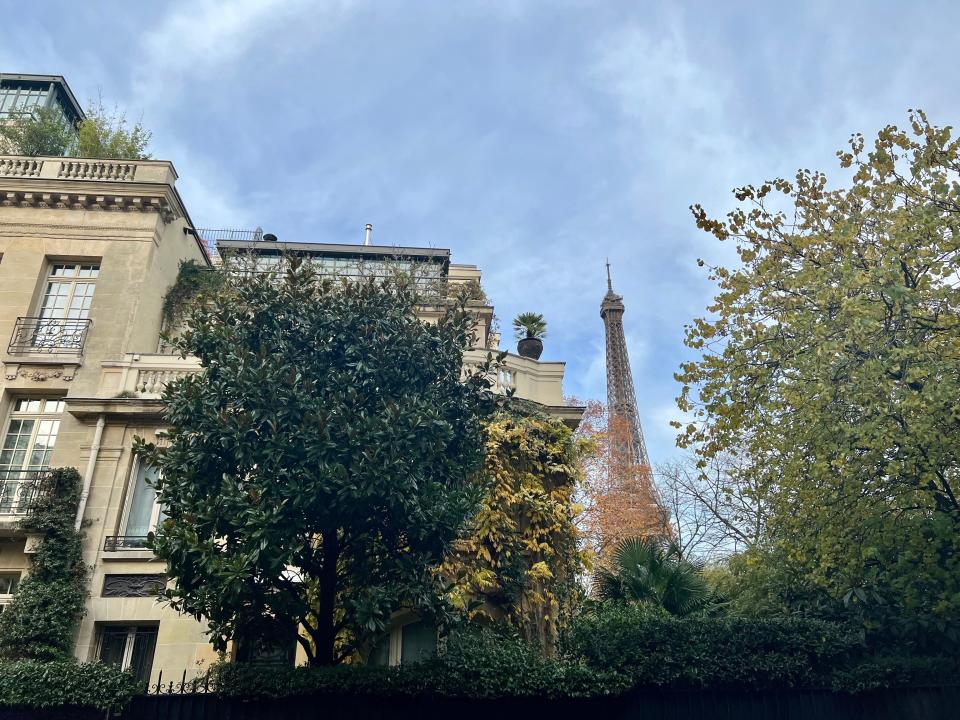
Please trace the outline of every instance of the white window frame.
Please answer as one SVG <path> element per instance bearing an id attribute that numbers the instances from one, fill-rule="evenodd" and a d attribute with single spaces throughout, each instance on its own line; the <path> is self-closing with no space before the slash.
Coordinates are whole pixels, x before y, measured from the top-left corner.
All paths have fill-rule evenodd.
<path id="1" fill-rule="evenodd" d="M 0 613 L 4 610 L 5 606 L 11 602 L 15 596 L 15 591 L 12 593 L 0 593 Z M 0 576 L 8 576 L 17 575 L 17 587 L 23 578 L 23 572 L 19 569 L 0 570 Z"/>
<path id="2" fill-rule="evenodd" d="M 55 448 L 63 417 L 64 401 L 63 397 L 48 397 L 13 396 L 0 438 L 0 454 L 6 444 L 13 422 L 19 420 L 34 420 L 22 461 L 18 464 L 7 463 L 0 465 L 0 514 L 5 516 L 22 514 L 27 499 L 24 495 L 26 488 L 30 487 L 30 473 L 49 469 L 49 460 Z M 42 464 L 36 465 L 31 462 L 35 450 L 41 424 L 45 420 L 56 424 L 52 434 L 53 442 L 48 446 L 49 452 Z M 40 411 L 18 411 L 17 406 L 19 402 L 42 402 Z M 46 405 L 51 402 L 56 404 L 56 411 L 46 412 Z M 6 498 L 11 487 L 13 497 Z"/>
<path id="3" fill-rule="evenodd" d="M 51 261 L 48 267 L 44 285 L 38 302 L 36 315 L 46 320 L 79 320 L 88 319 L 90 309 L 95 292 L 100 270 L 100 260 L 95 260 L 78 262 L 70 261 Z M 70 286 L 65 297 L 64 307 L 57 309 L 59 313 L 55 315 L 51 314 L 45 315 L 45 311 L 52 311 L 54 308 L 47 308 L 46 303 L 50 293 L 51 286 L 56 283 Z M 76 296 L 77 288 L 80 284 L 93 286 L 92 290 L 88 296 Z M 54 276 L 56 268 L 73 268 L 73 275 Z M 92 276 L 81 277 L 80 273 L 84 269 L 95 269 L 96 273 Z M 73 308 L 73 303 L 76 298 L 81 298 L 80 308 Z M 89 303 L 83 303 L 82 299 L 88 299 Z M 76 310 L 76 317 L 72 315 Z"/>
<path id="4" fill-rule="evenodd" d="M 126 536 L 130 513 L 132 508 L 133 498 L 135 493 L 137 477 L 142 463 L 142 458 L 138 455 L 134 455 L 130 473 L 127 482 L 127 489 L 122 512 L 118 531 L 118 535 L 122 536 Z M 161 505 L 155 494 L 150 520 L 148 532 L 155 532 L 158 524 L 161 511 Z"/>

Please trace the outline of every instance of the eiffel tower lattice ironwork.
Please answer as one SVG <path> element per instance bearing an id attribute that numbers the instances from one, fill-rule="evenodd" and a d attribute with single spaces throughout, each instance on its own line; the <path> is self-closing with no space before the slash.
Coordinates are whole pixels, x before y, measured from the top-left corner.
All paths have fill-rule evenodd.
<path id="1" fill-rule="evenodd" d="M 622 319 L 625 308 L 622 297 L 613 291 L 609 261 L 606 265 L 607 271 L 608 289 L 601 306 L 601 314 L 605 327 L 607 394 L 608 413 L 611 419 L 618 417 L 623 419 L 629 429 L 625 459 L 635 465 L 650 468 L 650 463 L 639 418 L 636 397 L 624 333 Z"/>

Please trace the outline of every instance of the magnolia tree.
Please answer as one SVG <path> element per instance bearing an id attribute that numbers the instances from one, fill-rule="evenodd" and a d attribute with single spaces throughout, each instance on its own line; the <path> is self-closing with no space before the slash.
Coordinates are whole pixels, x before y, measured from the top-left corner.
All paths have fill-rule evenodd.
<path id="1" fill-rule="evenodd" d="M 471 342 L 472 321 L 462 304 L 453 306 L 433 325 L 416 318 L 419 297 L 414 283 L 398 278 L 335 281 L 318 276 L 308 264 L 292 261 L 282 273 L 245 276 L 214 289 L 189 311 L 185 331 L 173 341 L 181 352 L 199 357 L 203 371 L 170 384 L 164 393 L 167 442 L 162 447 L 140 441 L 136 451 L 162 472 L 156 488 L 166 513 L 151 546 L 168 565 L 172 583 L 165 596 L 174 608 L 207 622 L 214 646 L 222 650 L 230 640 L 253 644 L 264 638 L 289 636 L 299 627 L 298 640 L 312 665 L 330 665 L 351 657 L 382 632 L 392 612 L 402 606 L 435 611 L 441 590 L 432 571 L 478 507 L 483 488 L 476 478 L 482 465 L 483 421 L 495 408 L 486 367 L 462 379 L 463 355 Z"/>

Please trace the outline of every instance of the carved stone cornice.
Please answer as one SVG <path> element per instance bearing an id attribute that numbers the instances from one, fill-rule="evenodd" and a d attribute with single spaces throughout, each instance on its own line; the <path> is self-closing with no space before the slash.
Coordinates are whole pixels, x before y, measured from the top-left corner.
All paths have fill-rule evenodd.
<path id="1" fill-rule="evenodd" d="M 102 160 L 81 158 L 0 156 L 0 207 L 19 207 L 140 212 L 156 212 L 166 223 L 187 215 L 174 186 L 177 175 L 171 163 L 164 161 L 140 160 Z"/>
<path id="2" fill-rule="evenodd" d="M 60 209 L 147 212 L 159 213 L 164 222 L 168 223 L 182 216 L 182 212 L 170 203 L 167 197 L 161 196 L 106 194 L 82 192 L 35 192 L 0 189 L 0 206 L 11 207 L 54 208 Z"/>

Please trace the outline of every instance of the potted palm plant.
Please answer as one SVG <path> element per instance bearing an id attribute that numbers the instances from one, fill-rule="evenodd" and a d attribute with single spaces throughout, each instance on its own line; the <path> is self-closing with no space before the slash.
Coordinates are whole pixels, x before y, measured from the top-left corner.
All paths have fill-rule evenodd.
<path id="1" fill-rule="evenodd" d="M 519 313 L 513 321 L 513 325 L 518 342 L 517 351 L 520 356 L 538 360 L 543 350 L 543 344 L 542 340 L 546 335 L 547 325 L 542 314 L 529 312 Z"/>

